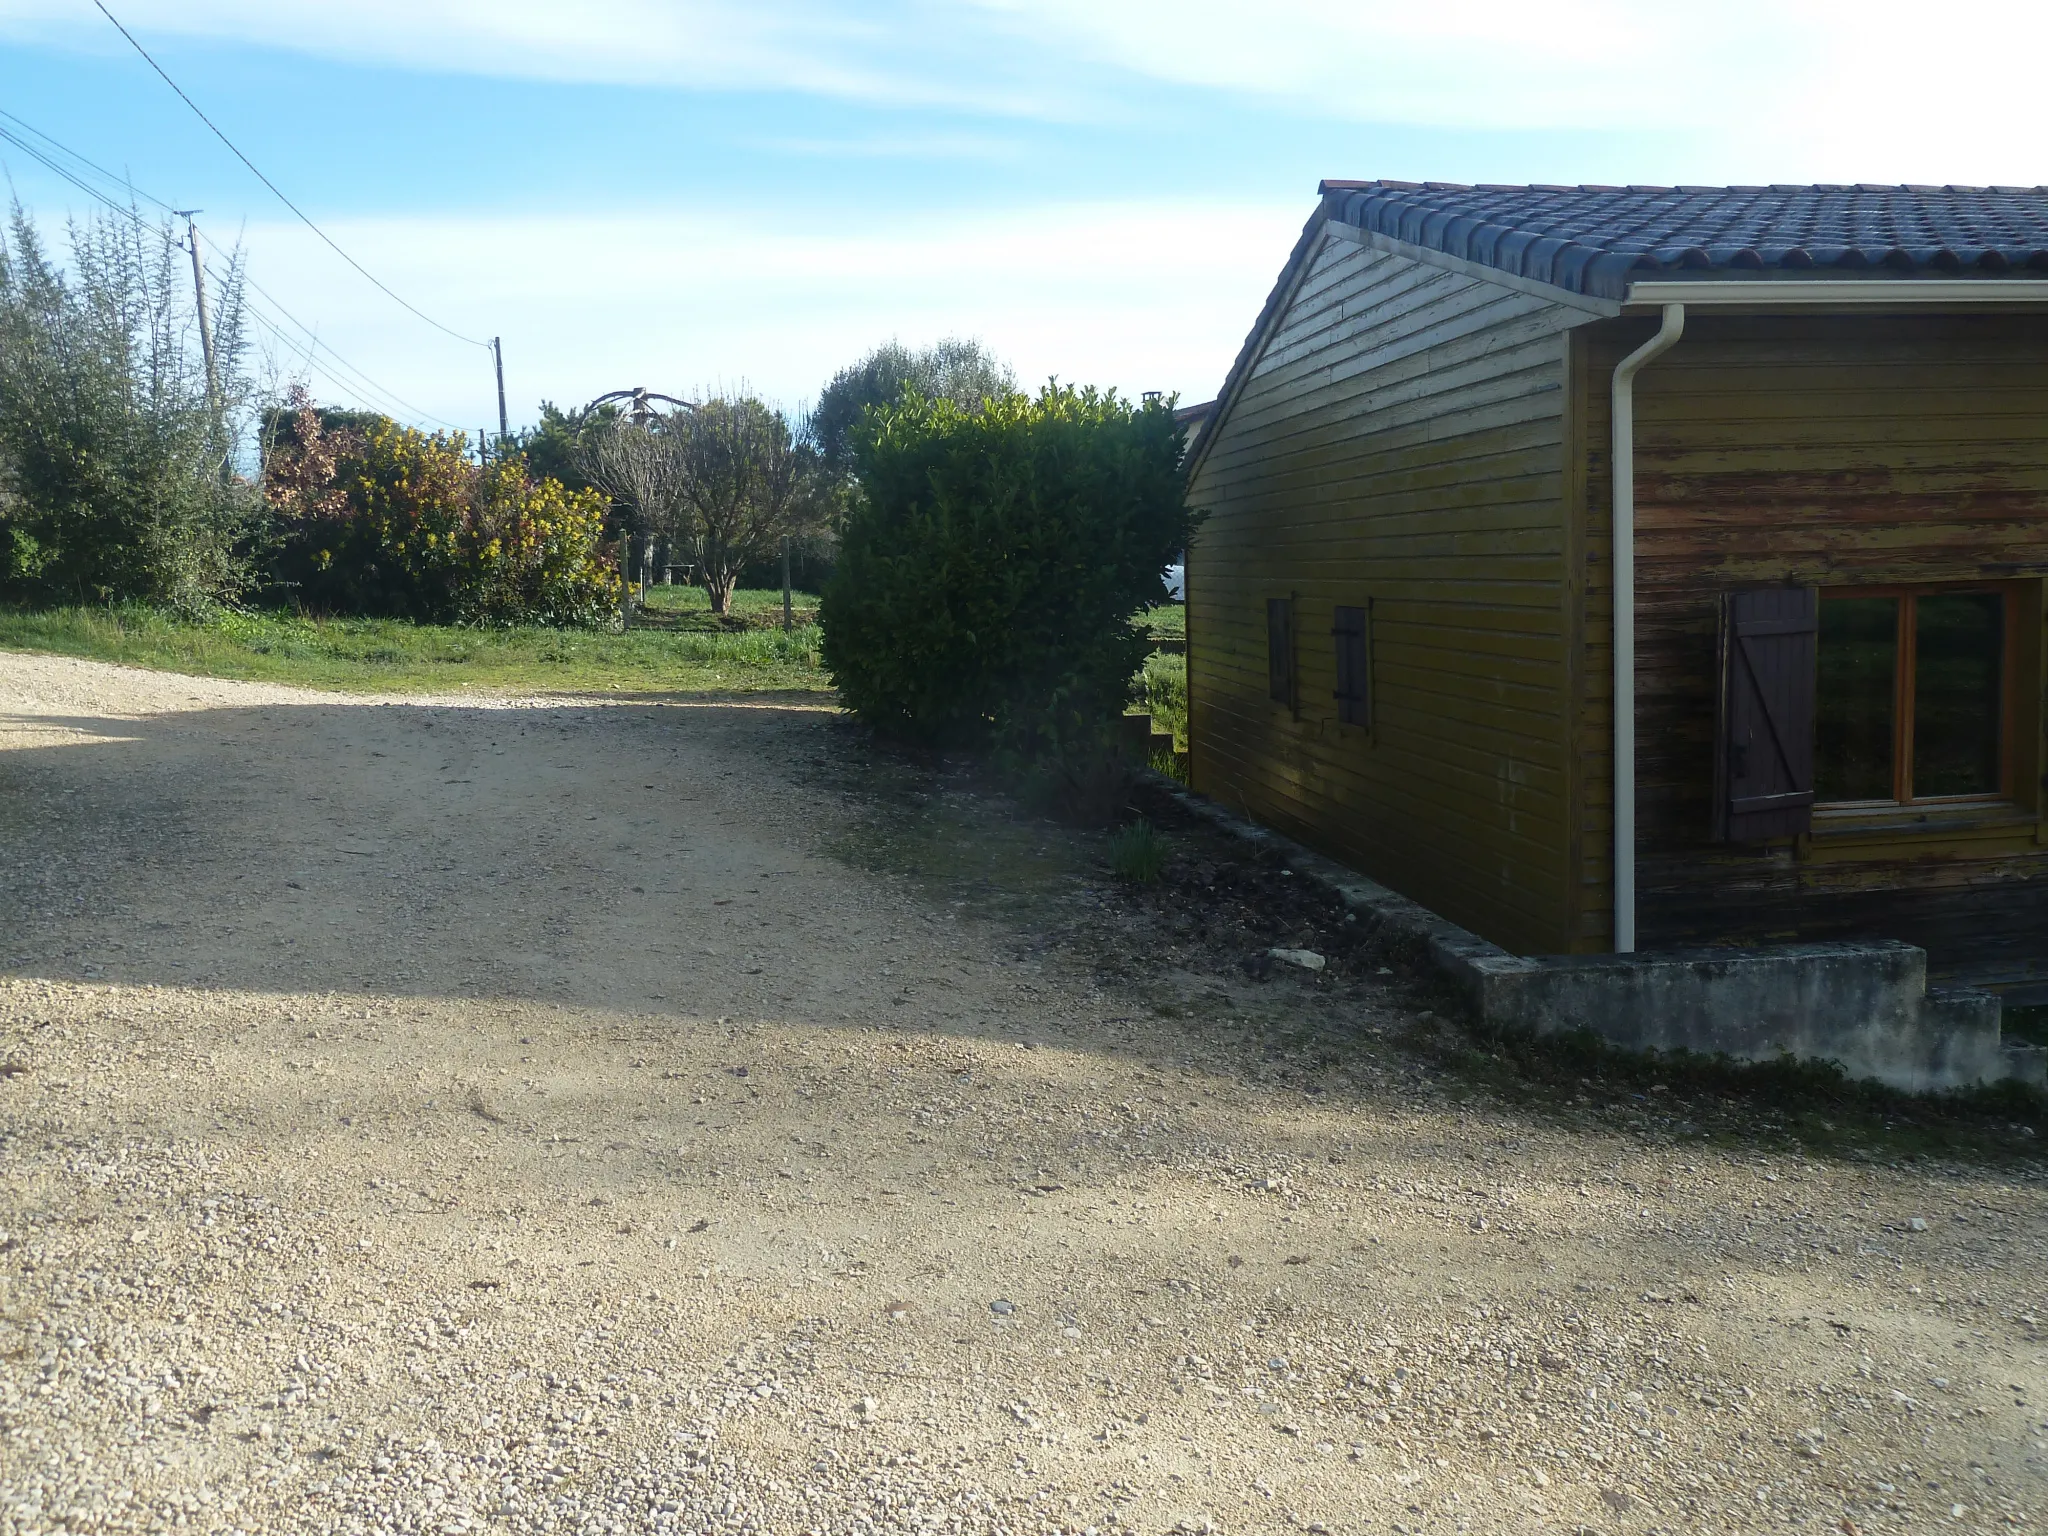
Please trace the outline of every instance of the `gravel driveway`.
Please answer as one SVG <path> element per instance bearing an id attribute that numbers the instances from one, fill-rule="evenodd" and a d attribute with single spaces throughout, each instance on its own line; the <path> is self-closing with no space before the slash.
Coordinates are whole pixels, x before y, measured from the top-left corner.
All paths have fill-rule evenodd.
<path id="1" fill-rule="evenodd" d="M 2048 1470 L 2045 1193 L 2040 1167 L 1835 1162 L 1511 1109 L 1438 1077 L 1395 1041 L 1421 1004 L 1410 979 L 1365 965 L 1256 980 L 1187 946 L 1162 950 L 1093 866 L 1093 844 L 1002 811 L 935 824 L 917 784 L 848 770 L 863 748 L 824 710 L 778 701 L 362 700 L 0 653 L 0 1531 L 812 1532 L 2010 1530 L 2041 1519 Z M 1004 854 L 950 884 L 928 865 Z"/>

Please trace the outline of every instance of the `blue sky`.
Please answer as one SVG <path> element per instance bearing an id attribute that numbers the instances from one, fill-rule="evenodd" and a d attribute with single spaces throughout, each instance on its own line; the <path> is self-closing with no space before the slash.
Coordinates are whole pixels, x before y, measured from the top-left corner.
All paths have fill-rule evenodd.
<path id="1" fill-rule="evenodd" d="M 868 0 L 611 0 L 107 0 L 165 67 L 278 184 L 387 284 L 459 332 L 504 336 L 512 420 L 634 383 L 678 394 L 743 384 L 793 406 L 874 341 L 980 335 L 1028 381 L 1048 376 L 1206 398 L 1219 383 L 1325 176 L 1500 181 L 2048 181 L 2048 154 L 2032 120 L 2048 8 L 1995 0 L 1940 15 L 1871 0 L 1723 0 L 1710 8 L 1557 0 L 1545 4 L 1190 0 Z M 243 243 L 256 282 L 385 393 L 320 367 L 315 394 L 474 427 L 496 415 L 487 356 L 418 322 L 329 254 L 231 157 L 86 0 L 0 0 L 0 107 L 177 206 L 198 206 L 210 240 Z M 2 145 L 17 195 L 46 221 L 86 207 L 83 196 Z M 266 364 L 282 379 L 307 372 L 305 359 L 276 346 Z"/>

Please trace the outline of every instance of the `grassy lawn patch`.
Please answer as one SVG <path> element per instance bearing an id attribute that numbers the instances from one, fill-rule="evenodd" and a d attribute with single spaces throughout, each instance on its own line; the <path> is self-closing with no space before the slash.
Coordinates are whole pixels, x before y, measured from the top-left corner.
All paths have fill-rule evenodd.
<path id="1" fill-rule="evenodd" d="M 830 691 L 830 682 L 819 666 L 818 629 L 806 621 L 786 636 L 779 630 L 781 593 L 742 592 L 735 599 L 737 627 L 710 615 L 701 590 L 651 588 L 648 623 L 624 633 L 530 628 L 489 629 L 426 625 L 383 619 L 314 619 L 291 613 L 227 613 L 202 622 L 143 607 L 118 606 L 26 610 L 0 606 L 0 649 L 46 652 L 202 676 L 268 681 L 322 689 L 365 692 L 433 692 L 466 688 L 514 691 Z M 805 596 L 800 619 L 815 612 L 815 599 Z"/>
<path id="2" fill-rule="evenodd" d="M 1155 640 L 1184 641 L 1186 636 L 1186 610 L 1184 604 L 1171 603 L 1145 610 L 1138 618 L 1139 627 Z"/>
<path id="3" fill-rule="evenodd" d="M 710 633 L 722 633 L 751 629 L 780 629 L 782 618 L 782 595 L 779 589 L 735 590 L 729 615 L 713 615 L 706 591 L 692 586 L 649 586 L 644 607 L 635 614 L 635 625 Z M 798 631 L 816 624 L 818 596 L 800 591 L 792 593 L 792 623 Z"/>

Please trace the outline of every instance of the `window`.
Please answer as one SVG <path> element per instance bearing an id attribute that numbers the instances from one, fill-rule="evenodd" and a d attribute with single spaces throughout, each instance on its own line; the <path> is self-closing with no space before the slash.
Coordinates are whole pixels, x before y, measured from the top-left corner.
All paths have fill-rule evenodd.
<path id="1" fill-rule="evenodd" d="M 2013 794 L 2013 706 L 2021 593 L 2011 586 L 1833 589 L 1782 587 L 1733 592 L 1724 599 L 1716 809 L 1719 834 L 1735 842 L 1755 842 L 1807 832 L 1815 806 L 1841 811 L 1995 801 Z"/>
<path id="2" fill-rule="evenodd" d="M 1334 692 L 1339 722 L 1371 729 L 1372 722 L 1370 607 L 1336 606 L 1332 633 L 1334 638 L 1336 685 Z"/>
<path id="3" fill-rule="evenodd" d="M 1269 695 L 1275 701 L 1293 708 L 1295 700 L 1294 639 L 1294 605 L 1291 597 L 1269 599 L 1266 604 L 1269 657 Z"/>
<path id="4" fill-rule="evenodd" d="M 1861 805 L 1997 798 L 2008 792 L 2006 769 L 2009 599 L 2001 590 L 1884 589 L 1820 595 L 1814 779 L 1815 798 L 1822 804 Z"/>

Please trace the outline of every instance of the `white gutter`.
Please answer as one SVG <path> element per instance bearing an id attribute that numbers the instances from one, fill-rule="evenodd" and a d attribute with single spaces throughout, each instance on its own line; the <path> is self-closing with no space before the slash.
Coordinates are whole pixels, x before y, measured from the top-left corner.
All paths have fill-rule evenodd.
<path id="1" fill-rule="evenodd" d="M 1810 305 L 1833 307 L 2003 306 L 2048 304 L 2048 279 L 1998 277 L 1974 279 L 1897 278 L 1881 277 L 1858 279 L 1805 278 L 1801 279 L 1734 278 L 1695 280 L 1641 280 L 1628 285 L 1626 305 L 1675 303 L 1719 307 Z"/>
<path id="2" fill-rule="evenodd" d="M 1665 303 L 1659 332 L 1618 364 L 1613 375 L 1611 399 L 1612 543 L 1613 590 L 1614 934 L 1615 953 L 1634 953 L 1636 946 L 1635 795 L 1636 785 L 1635 698 L 1635 521 L 1633 384 L 1636 374 L 1679 341 L 1686 321 L 1683 303 Z"/>

